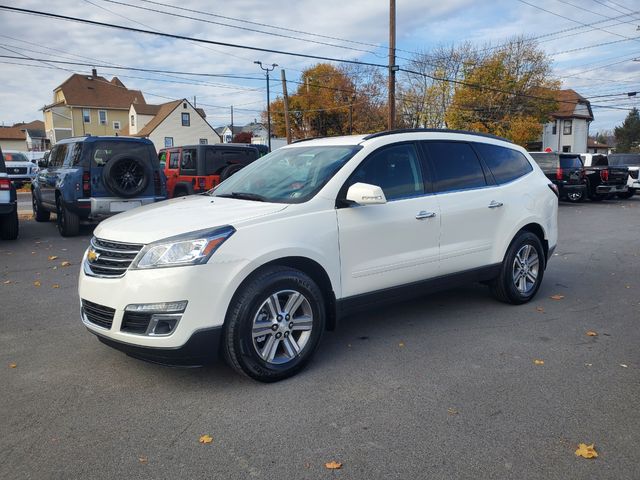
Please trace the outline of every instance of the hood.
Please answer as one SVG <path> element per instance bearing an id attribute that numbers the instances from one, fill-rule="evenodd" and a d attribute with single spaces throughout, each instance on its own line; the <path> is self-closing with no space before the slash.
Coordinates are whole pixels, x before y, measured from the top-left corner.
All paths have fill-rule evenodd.
<path id="1" fill-rule="evenodd" d="M 178 198 L 141 207 L 119 214 L 100 223 L 94 232 L 95 236 L 103 239 L 131 243 L 148 243 L 173 236 L 204 229 L 227 225 L 236 226 L 240 223 L 279 212 L 287 208 L 289 204 L 267 203 L 245 200 L 198 195 Z"/>

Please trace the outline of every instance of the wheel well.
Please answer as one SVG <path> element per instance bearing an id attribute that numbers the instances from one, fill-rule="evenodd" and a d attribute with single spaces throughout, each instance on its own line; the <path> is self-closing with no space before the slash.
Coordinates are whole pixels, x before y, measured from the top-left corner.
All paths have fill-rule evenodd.
<path id="1" fill-rule="evenodd" d="M 534 234 L 538 237 L 542 244 L 544 251 L 545 257 L 548 261 L 549 247 L 548 241 L 545 238 L 545 234 L 543 228 L 538 224 L 532 223 L 524 226 L 520 231 L 526 231 L 530 232 Z"/>
<path id="2" fill-rule="evenodd" d="M 264 269 L 269 267 L 278 266 L 283 266 L 292 268 L 301 271 L 310 277 L 319 287 L 323 294 L 327 316 L 326 327 L 327 330 L 334 330 L 336 326 L 336 302 L 335 297 L 328 274 L 320 264 L 315 261 L 305 257 L 283 257 L 267 263 L 263 265 L 249 275 L 243 282 L 244 283 Z"/>

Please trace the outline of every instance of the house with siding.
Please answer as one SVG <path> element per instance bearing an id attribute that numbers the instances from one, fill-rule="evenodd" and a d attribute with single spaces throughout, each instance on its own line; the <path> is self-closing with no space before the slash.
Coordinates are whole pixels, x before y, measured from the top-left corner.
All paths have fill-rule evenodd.
<path id="1" fill-rule="evenodd" d="M 195 107 L 186 99 L 180 99 L 158 105 L 142 104 L 131 104 L 129 110 L 129 123 L 125 134 L 133 136 L 149 138 L 154 144 L 157 150 L 168 147 L 195 144 L 213 144 L 221 142 L 221 137 L 206 120 L 206 115 L 204 110 Z"/>
<path id="2" fill-rule="evenodd" d="M 0 127 L 0 147 L 4 150 L 30 151 L 39 152 L 46 151 L 49 147 L 49 143 L 44 130 L 44 122 L 38 120 L 27 123 L 19 123 L 9 127 Z"/>
<path id="3" fill-rule="evenodd" d="M 558 110 L 552 113 L 550 121 L 543 126 L 542 145 L 543 150 L 549 149 L 559 152 L 587 153 L 588 149 L 587 145 L 588 139 L 589 125 L 594 119 L 590 102 L 572 89 L 558 91 L 555 98 L 558 103 Z"/>
<path id="4" fill-rule="evenodd" d="M 75 136 L 92 135 L 121 135 L 128 122 L 128 113 L 132 104 L 147 104 L 141 91 L 128 89 L 116 76 L 110 80 L 98 75 L 95 68 L 90 75 L 73 74 L 53 91 L 53 102 L 43 107 L 44 121 L 44 129 L 49 140 L 53 144 L 62 139 Z"/>

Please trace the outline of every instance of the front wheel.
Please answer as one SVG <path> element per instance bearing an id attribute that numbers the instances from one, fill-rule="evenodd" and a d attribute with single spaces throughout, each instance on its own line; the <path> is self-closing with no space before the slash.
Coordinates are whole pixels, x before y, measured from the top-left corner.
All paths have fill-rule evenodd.
<path id="1" fill-rule="evenodd" d="M 566 197 L 569 202 L 575 203 L 582 202 L 584 198 L 584 196 L 583 192 L 579 191 L 578 192 L 572 191 L 567 194 Z"/>
<path id="2" fill-rule="evenodd" d="M 19 223 L 18 219 L 17 207 L 9 214 L 0 218 L 0 238 L 4 240 L 13 240 L 17 239 L 19 231 Z"/>
<path id="3" fill-rule="evenodd" d="M 41 202 L 37 199 L 36 194 L 32 191 L 32 208 L 34 217 L 37 222 L 48 222 L 50 219 L 50 211 L 43 210 Z"/>
<path id="4" fill-rule="evenodd" d="M 224 339 L 224 351 L 228 362 L 235 370 L 261 382 L 272 382 L 284 379 L 296 374 L 308 363 L 318 346 L 324 329 L 326 315 L 322 293 L 314 281 L 301 271 L 285 267 L 274 267 L 266 270 L 249 281 L 235 296 L 230 306 L 226 320 Z"/>
<path id="5" fill-rule="evenodd" d="M 518 234 L 510 244 L 502 264 L 499 276 L 490 283 L 491 292 L 500 301 L 512 304 L 522 304 L 527 302 L 535 296 L 541 284 L 545 268 L 545 256 L 541 241 L 534 233 L 524 231 Z"/>

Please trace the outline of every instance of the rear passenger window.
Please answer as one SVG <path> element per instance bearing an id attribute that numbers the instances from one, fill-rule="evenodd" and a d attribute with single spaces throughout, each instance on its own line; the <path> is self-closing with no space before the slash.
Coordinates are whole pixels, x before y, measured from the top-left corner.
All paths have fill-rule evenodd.
<path id="1" fill-rule="evenodd" d="M 532 171 L 532 166 L 523 154 L 515 150 L 495 145 L 478 143 L 474 145 L 491 171 L 497 183 L 501 184 L 510 182 Z"/>
<path id="2" fill-rule="evenodd" d="M 413 144 L 402 144 L 389 147 L 384 147 L 374 152 L 366 159 L 362 163 L 351 176 L 348 182 L 348 186 L 358 183 L 365 183 L 381 187 L 387 200 L 391 200 L 421 195 L 425 192 L 417 153 Z"/>
<path id="3" fill-rule="evenodd" d="M 481 164 L 473 149 L 469 144 L 458 142 L 446 142 L 431 141 L 425 142 L 433 168 L 433 179 L 436 192 L 443 192 L 483 187 L 487 184 Z"/>

